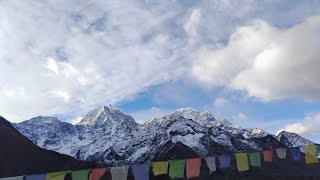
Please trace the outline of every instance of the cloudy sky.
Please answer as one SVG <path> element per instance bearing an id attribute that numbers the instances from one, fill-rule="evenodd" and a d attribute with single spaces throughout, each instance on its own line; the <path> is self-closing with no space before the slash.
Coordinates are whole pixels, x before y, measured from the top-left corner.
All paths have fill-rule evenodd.
<path id="1" fill-rule="evenodd" d="M 128 1 L 108 0 L 34 0 L 30 1 L 0 0 L 0 114 L 13 122 L 19 122 L 39 115 L 56 116 L 65 121 L 72 121 L 94 108 L 110 104 L 120 108 L 134 117 L 138 122 L 143 122 L 153 117 L 159 117 L 181 107 L 192 107 L 200 111 L 208 110 L 218 117 L 225 117 L 235 124 L 245 127 L 258 127 L 273 133 L 283 130 L 293 131 L 320 143 L 320 50 L 320 0 L 314 0 L 240 0 L 170 0 L 166 1 L 150 0 L 132 0 Z"/>

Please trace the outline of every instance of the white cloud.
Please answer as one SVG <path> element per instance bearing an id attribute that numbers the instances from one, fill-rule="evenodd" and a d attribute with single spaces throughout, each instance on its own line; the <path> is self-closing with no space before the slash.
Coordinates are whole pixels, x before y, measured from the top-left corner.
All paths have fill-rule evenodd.
<path id="1" fill-rule="evenodd" d="M 197 61 L 193 67 L 192 73 L 209 86 L 217 86 L 229 84 L 245 68 L 252 67 L 254 63 L 251 59 L 264 50 L 274 39 L 282 31 L 262 21 L 256 21 L 254 25 L 240 28 L 231 37 L 228 47 L 224 48 L 216 42 L 223 42 L 235 28 L 258 16 L 265 20 L 265 11 L 254 9 L 260 6 L 265 7 L 263 3 L 258 6 L 256 1 L 248 0 L 240 2 L 231 0 L 212 1 L 208 0 L 190 2 L 182 1 L 120 1 L 96 0 L 90 1 L 82 0 L 76 1 L 48 0 L 28 2 L 13 0 L 0 0 L 0 108 L 2 115 L 12 121 L 19 121 L 39 115 L 57 115 L 77 112 L 81 114 L 89 109 L 106 104 L 115 104 L 131 98 L 152 86 L 165 82 L 188 78 L 190 59 L 201 49 L 201 61 Z M 314 14 L 315 10 L 293 17 L 280 9 L 278 13 L 289 24 Z M 247 89 L 247 85 L 234 84 L 235 89 Z M 269 11 L 272 20 L 276 19 L 275 10 Z M 214 63 L 210 63 L 213 56 L 218 58 Z M 218 48 L 213 53 L 208 46 Z M 294 8 L 294 13 L 301 10 Z M 173 92 L 177 95 L 181 92 Z M 78 116 L 73 113 L 72 117 Z"/>
<path id="2" fill-rule="evenodd" d="M 267 101 L 275 99 L 279 99 L 297 97 L 307 100 L 314 100 L 320 98 L 320 87 L 318 83 L 320 72 L 317 67 L 320 67 L 320 53 L 317 47 L 320 47 L 320 42 L 314 37 L 320 37 L 320 15 L 309 19 L 304 22 L 293 27 L 288 30 L 281 33 L 261 52 L 256 55 L 254 63 L 251 67 L 240 73 L 234 80 L 234 88 L 247 91 L 250 96 L 255 96 Z"/>
<path id="3" fill-rule="evenodd" d="M 55 60 L 51 58 L 48 58 L 47 62 L 45 66 L 48 70 L 50 70 L 56 74 L 60 73 L 58 72 L 58 68 L 57 64 Z"/>
<path id="4" fill-rule="evenodd" d="M 220 98 L 216 98 L 214 102 L 214 108 L 218 108 L 223 107 L 228 104 L 229 101 L 227 99 L 219 97 Z"/>
<path id="5" fill-rule="evenodd" d="M 56 90 L 58 91 L 53 91 L 52 93 L 57 96 L 63 98 L 64 101 L 68 102 L 71 97 L 68 92 L 67 92 L 63 90 Z"/>
<path id="6" fill-rule="evenodd" d="M 184 28 L 187 33 L 192 36 L 196 36 L 197 34 L 197 29 L 200 22 L 201 17 L 201 13 L 200 9 L 193 9 L 190 15 L 190 16 L 184 25 Z"/>
<path id="7" fill-rule="evenodd" d="M 263 21 L 255 21 L 252 25 L 238 28 L 230 37 L 229 43 L 225 46 L 211 50 L 207 49 L 202 50 L 199 54 L 199 58 L 194 62 L 193 69 L 193 75 L 208 87 L 224 86 L 239 90 L 245 91 L 250 96 L 256 97 L 264 101 L 268 101 L 276 99 L 290 98 L 295 97 L 302 98 L 306 100 L 314 100 L 320 98 L 320 88 L 318 81 L 320 75 L 318 69 L 320 66 L 320 53 L 317 48 L 320 44 L 316 37 L 320 37 L 320 16 L 316 16 L 285 30 L 276 28 Z"/>
<path id="8" fill-rule="evenodd" d="M 247 114 L 246 116 L 245 114 L 240 112 L 241 113 L 238 113 L 235 117 L 234 115 L 233 119 L 238 120 L 239 120 L 243 121 L 248 120 Z"/>
<path id="9" fill-rule="evenodd" d="M 236 32 L 231 35 L 228 45 L 224 47 L 218 47 L 212 50 L 206 48 L 200 51 L 199 54 L 198 59 L 196 59 L 193 65 L 192 72 L 195 77 L 206 85 L 215 87 L 218 86 L 226 86 L 232 81 L 235 76 L 248 67 L 252 64 L 257 53 L 262 51 L 272 40 L 278 32 L 278 30 L 272 27 L 265 22 L 261 21 L 255 21 L 251 26 L 247 26 L 238 28 Z"/>
<path id="10" fill-rule="evenodd" d="M 12 121 L 19 121 L 39 115 L 54 115 L 66 113 L 88 111 L 88 109 L 107 104 L 114 104 L 130 98 L 151 86 L 164 82 L 177 79 L 185 69 L 181 60 L 183 49 L 188 43 L 187 36 L 175 36 L 175 34 L 184 34 L 183 28 L 184 18 L 178 18 L 186 15 L 180 13 L 186 9 L 178 9 L 166 10 L 161 8 L 170 4 L 162 3 L 159 8 L 157 5 L 139 2 L 91 1 L 52 1 L 48 0 L 29 3 L 14 1 L 0 1 L 0 88 L 1 92 L 0 97 L 0 108 L 4 116 Z M 16 93 L 20 89 L 24 89 L 24 93 Z M 175 18 L 182 19 L 177 21 Z"/>
<path id="11" fill-rule="evenodd" d="M 280 133 L 281 131 L 285 131 L 292 132 L 299 134 L 303 134 L 307 132 L 308 132 L 308 128 L 306 128 L 303 124 L 299 123 L 292 123 L 294 124 L 289 124 L 285 125 L 285 127 L 277 132 Z"/>

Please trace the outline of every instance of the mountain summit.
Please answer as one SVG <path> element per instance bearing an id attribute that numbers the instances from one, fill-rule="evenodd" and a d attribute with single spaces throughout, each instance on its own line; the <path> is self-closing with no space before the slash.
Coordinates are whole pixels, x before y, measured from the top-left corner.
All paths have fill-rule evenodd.
<path id="1" fill-rule="evenodd" d="M 264 131 L 260 129 L 247 129 L 234 125 L 225 119 L 217 119 L 207 111 L 201 112 L 191 108 L 182 108 L 177 110 L 172 113 L 160 118 L 154 118 L 147 122 L 141 125 L 136 123 L 132 117 L 115 108 L 105 106 L 91 111 L 76 125 L 65 122 L 60 122 L 56 117 L 36 117 L 20 123 L 13 124 L 15 128 L 40 147 L 51 150 L 70 155 L 78 159 L 85 160 L 92 160 L 104 165 L 112 166 L 126 164 L 140 163 L 157 160 L 166 160 L 174 158 L 185 158 L 199 156 L 207 156 L 238 152 L 259 151 L 267 149 L 273 149 L 281 147 L 290 147 L 298 145 L 303 145 L 313 143 L 295 134 L 283 132 L 276 136 Z M 181 155 L 181 149 L 185 152 Z"/>
<path id="2" fill-rule="evenodd" d="M 105 124 L 109 125 L 117 123 L 126 122 L 132 125 L 133 126 L 137 126 L 137 124 L 132 117 L 125 114 L 120 110 L 118 109 L 116 109 L 110 106 L 109 107 L 105 106 L 104 107 L 96 109 L 93 110 L 88 113 L 87 114 L 78 124 L 79 125 L 89 125 L 100 126 Z"/>

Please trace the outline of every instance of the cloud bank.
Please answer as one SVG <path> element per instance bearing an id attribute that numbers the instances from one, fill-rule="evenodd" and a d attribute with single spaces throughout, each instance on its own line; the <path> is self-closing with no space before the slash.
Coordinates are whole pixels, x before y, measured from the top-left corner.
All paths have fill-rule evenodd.
<path id="1" fill-rule="evenodd" d="M 21 121 L 39 115 L 56 115 L 65 114 L 72 119 L 82 115 L 90 109 L 107 104 L 115 104 L 136 98 L 137 94 L 162 83 L 184 80 L 194 84 L 200 81 L 203 87 L 224 87 L 244 92 L 248 95 L 264 101 L 296 97 L 308 100 L 319 99 L 319 85 L 315 82 L 319 74 L 316 69 L 319 65 L 319 43 L 315 37 L 319 37 L 319 17 L 318 2 L 288 1 L 270 2 L 246 0 L 244 1 L 230 0 L 174 1 L 112 1 L 100 0 L 88 1 L 84 0 L 76 1 L 50 0 L 27 2 L 12 0 L 1 0 L 0 8 L 0 114 L 12 121 Z M 174 92 L 172 97 L 179 99 L 180 92 Z M 217 105 L 225 103 L 220 100 Z M 284 13 L 283 7 L 288 7 Z"/>
<path id="2" fill-rule="evenodd" d="M 174 9 L 163 10 L 169 4 L 144 4 L 140 2 L 92 1 L 36 1 L 32 2 L 0 1 L 0 8 L 0 100 L 1 114 L 12 121 L 20 121 L 38 115 L 54 115 L 64 113 L 78 113 L 97 106 L 118 102 L 134 97 L 137 93 L 145 90 L 150 86 L 171 80 L 175 80 L 184 70 L 183 61 L 180 60 L 187 42 L 183 27 L 184 19 L 173 21 L 178 16 Z"/>
<path id="3" fill-rule="evenodd" d="M 192 71 L 194 76 L 204 84 L 210 87 L 221 86 L 225 86 L 232 89 L 246 92 L 248 96 L 254 97 L 263 101 L 267 101 L 290 98 L 300 98 L 306 100 L 318 100 L 320 97 L 320 86 L 318 82 L 320 75 L 318 68 L 320 65 L 320 53 L 318 49 L 320 42 L 314 37 L 320 37 L 320 16 L 316 16 L 308 19 L 303 22 L 288 29 L 280 29 L 273 26 L 264 21 L 258 20 L 248 26 L 240 27 L 231 35 L 227 45 L 213 49 L 204 49 L 200 51 L 198 58 L 194 63 Z"/>

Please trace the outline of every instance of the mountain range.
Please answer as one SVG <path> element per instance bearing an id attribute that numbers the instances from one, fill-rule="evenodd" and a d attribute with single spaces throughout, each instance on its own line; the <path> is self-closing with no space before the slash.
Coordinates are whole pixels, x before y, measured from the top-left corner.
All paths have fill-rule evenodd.
<path id="1" fill-rule="evenodd" d="M 74 125 L 67 122 L 62 122 L 55 117 L 44 117 L 40 116 L 18 123 L 12 125 L 35 144 L 43 148 L 72 156 L 77 159 L 94 161 L 105 166 L 116 166 L 126 164 L 131 164 L 162 160 L 166 160 L 180 158 L 199 157 L 226 154 L 241 152 L 260 151 L 268 149 L 274 149 L 282 147 L 292 147 L 308 145 L 314 143 L 294 133 L 284 131 L 276 135 L 271 134 L 261 129 L 247 129 L 234 125 L 225 119 L 221 118 L 216 118 L 207 111 L 199 112 L 191 108 L 182 108 L 177 110 L 172 113 L 161 118 L 154 118 L 143 124 L 136 123 L 134 119 L 120 110 L 116 108 L 104 106 L 100 108 L 92 110 L 78 123 Z"/>

